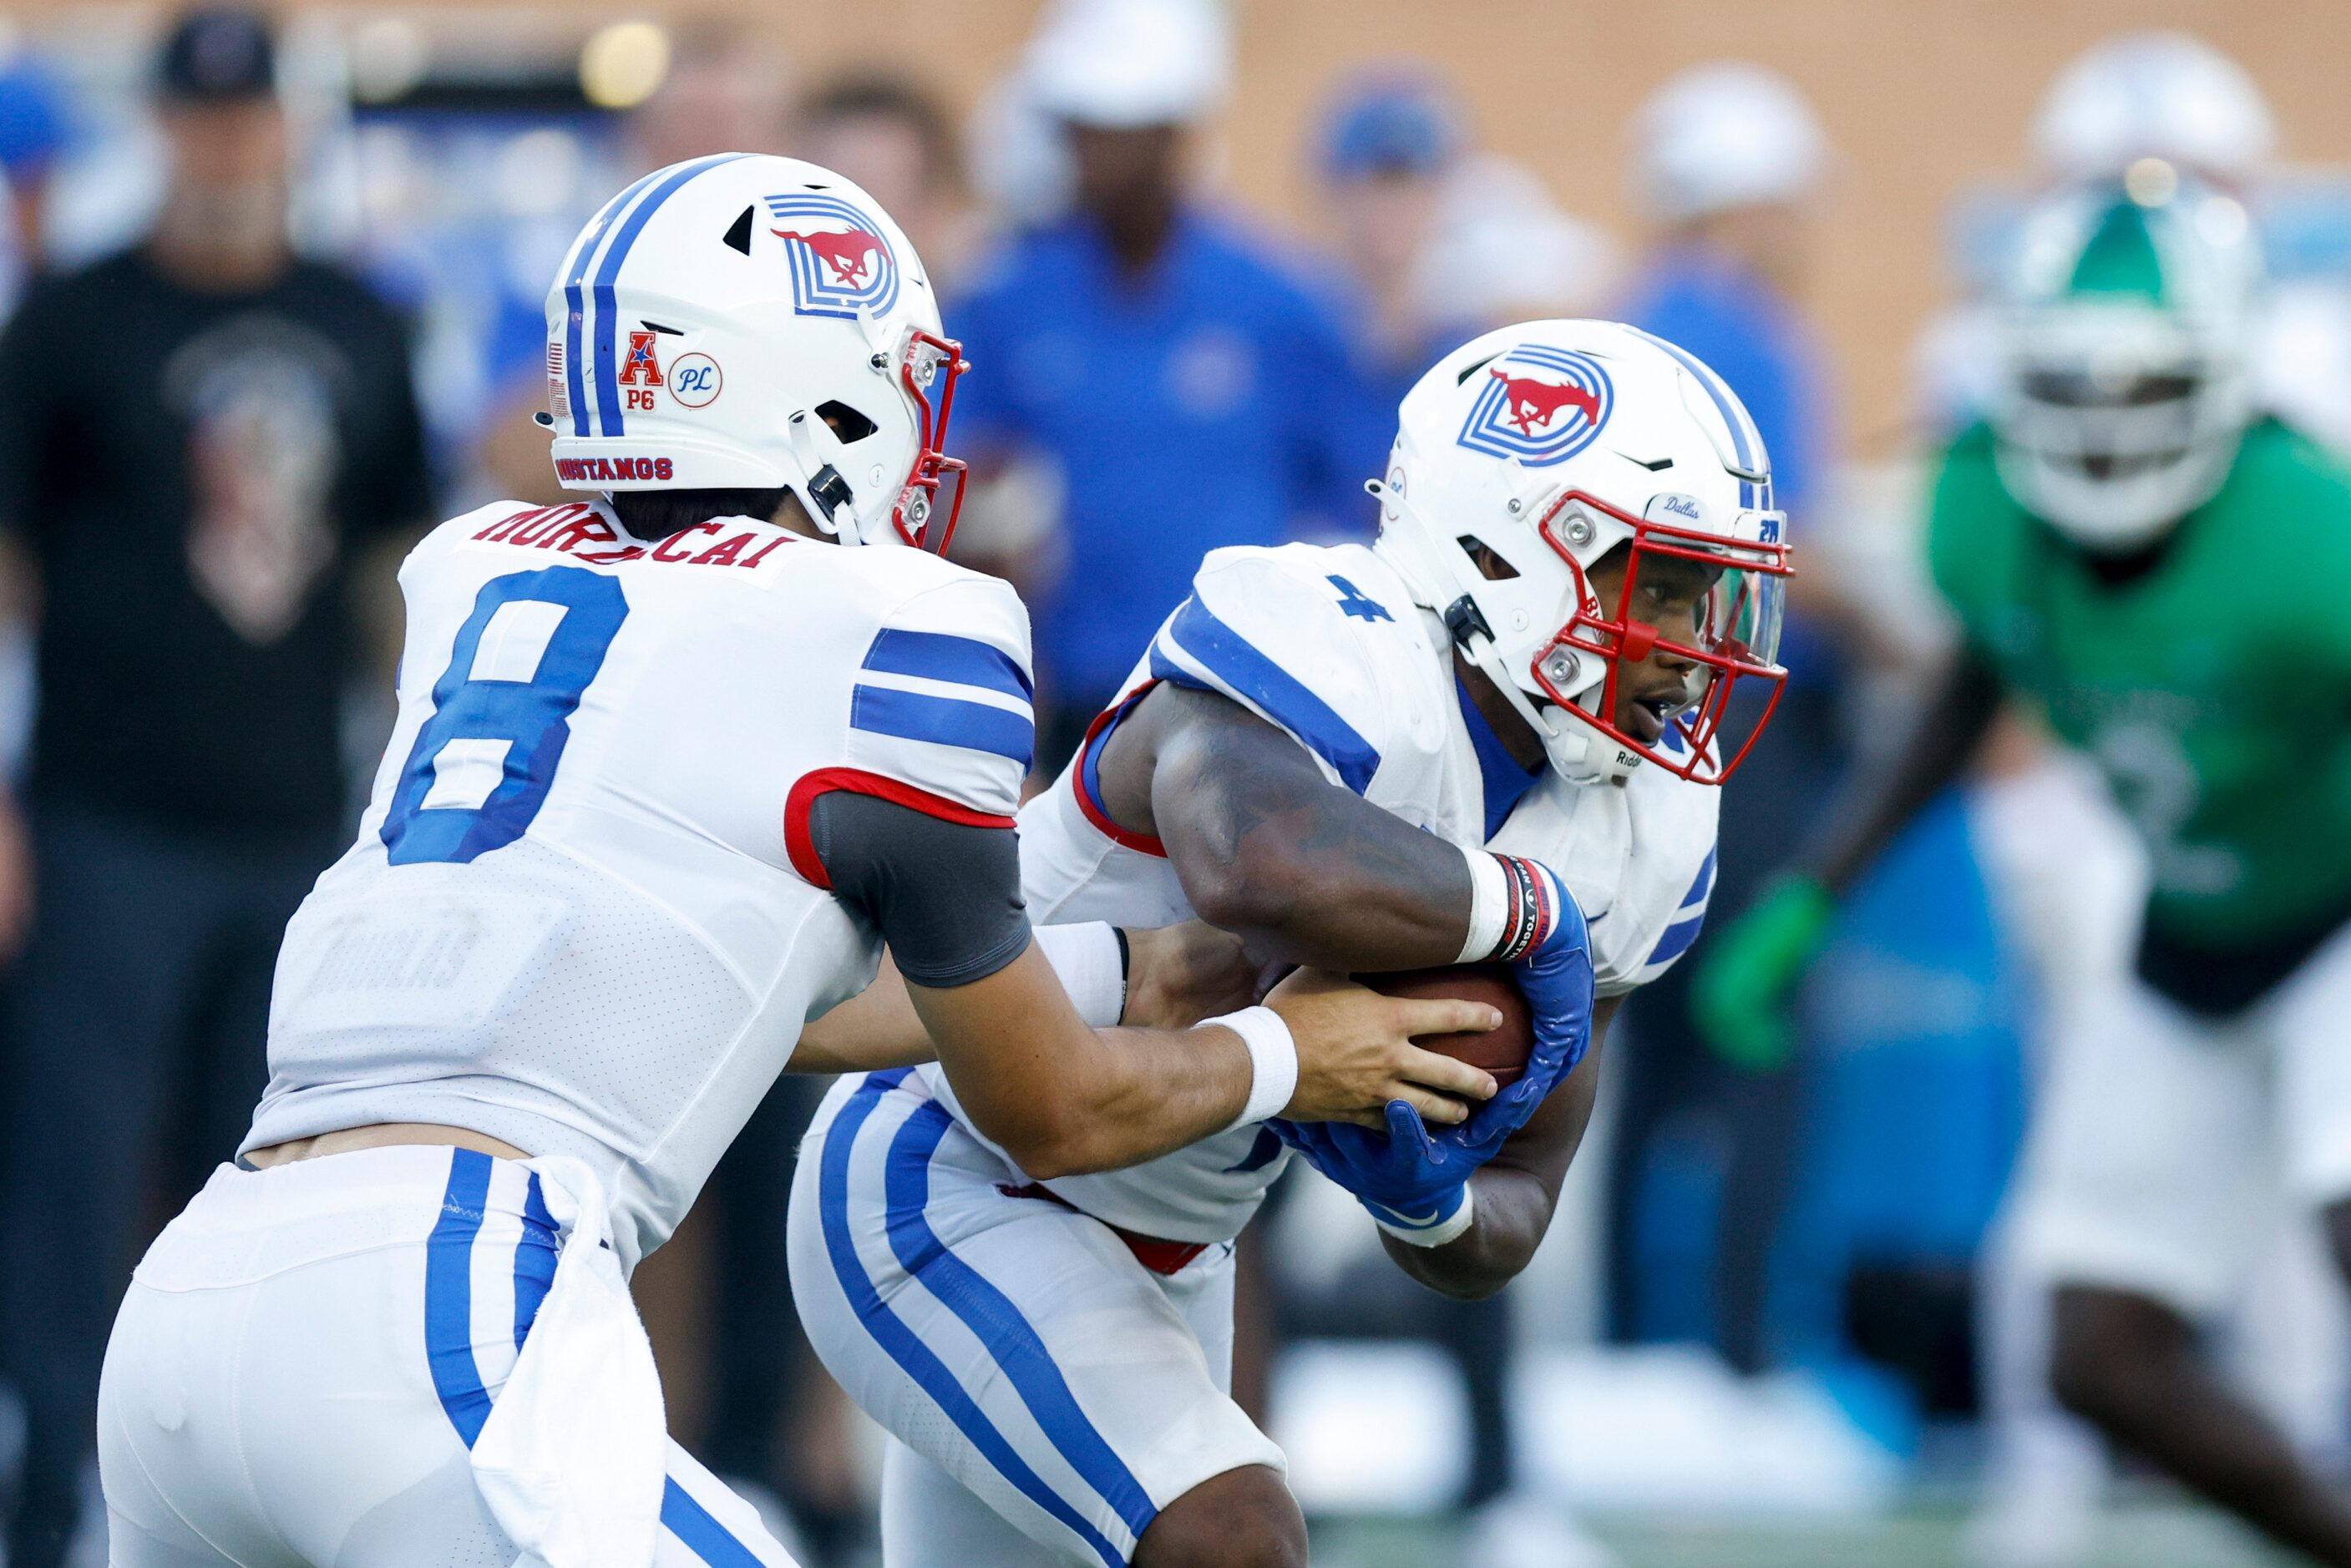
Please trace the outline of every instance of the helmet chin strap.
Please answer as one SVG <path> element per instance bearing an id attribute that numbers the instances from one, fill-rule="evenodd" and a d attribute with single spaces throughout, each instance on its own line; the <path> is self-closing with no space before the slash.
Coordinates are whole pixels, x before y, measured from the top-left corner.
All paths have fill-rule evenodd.
<path id="1" fill-rule="evenodd" d="M 1410 512 L 1416 536 L 1384 530 L 1374 547 L 1393 563 L 1425 606 L 1445 621 L 1454 647 L 1482 672 L 1542 742 L 1551 768 L 1569 782 L 1580 784 L 1612 783 L 1626 778 L 1639 761 L 1593 727 L 1556 710 L 1545 711 L 1509 670 L 1483 618 L 1473 612 L 1458 621 L 1447 610 L 1468 597 L 1457 564 L 1430 560 L 1423 541 L 1429 532 L 1408 500 L 1399 492 L 1376 479 L 1366 482 L 1364 489 L 1401 518 Z"/>
<path id="2" fill-rule="evenodd" d="M 1638 761 L 1591 727 L 1555 707 L 1546 711 L 1510 674 L 1492 640 L 1473 631 L 1466 637 L 1457 637 L 1455 646 L 1481 671 L 1541 739 L 1552 768 L 1570 783 L 1586 784 L 1614 783 L 1627 777 Z"/>

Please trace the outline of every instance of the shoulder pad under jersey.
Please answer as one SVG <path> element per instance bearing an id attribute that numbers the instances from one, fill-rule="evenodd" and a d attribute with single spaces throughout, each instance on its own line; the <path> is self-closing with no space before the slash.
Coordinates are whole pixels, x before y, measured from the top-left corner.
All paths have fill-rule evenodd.
<path id="1" fill-rule="evenodd" d="M 1409 700 L 1391 669 L 1414 656 L 1421 638 L 1414 606 L 1401 598 L 1392 605 L 1368 593 L 1341 568 L 1348 563 L 1341 552 L 1308 545 L 1226 548 L 1209 554 L 1194 580 L 1192 595 L 1159 629 L 1148 659 L 1152 677 L 1224 694 L 1290 733 L 1317 759 L 1328 775 L 1358 794 L 1365 792 L 1381 765 L 1394 701 Z"/>

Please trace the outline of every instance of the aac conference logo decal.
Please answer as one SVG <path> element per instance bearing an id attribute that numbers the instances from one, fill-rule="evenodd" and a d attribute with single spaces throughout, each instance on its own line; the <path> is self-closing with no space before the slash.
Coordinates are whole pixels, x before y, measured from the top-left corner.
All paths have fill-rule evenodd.
<path id="1" fill-rule="evenodd" d="M 793 284 L 796 309 L 799 314 L 855 319 L 862 309 L 877 316 L 885 315 L 894 303 L 899 286 L 899 270 L 889 242 L 869 226 L 865 215 L 850 202 L 816 192 L 768 196 L 767 205 L 778 224 L 770 231 L 783 242 Z"/>
<path id="2" fill-rule="evenodd" d="M 1589 355 L 1530 344 L 1510 350 L 1491 366 L 1458 437 L 1458 445 L 1499 458 L 1514 458 L 1530 467 L 1552 466 L 1580 452 L 1595 439 L 1613 410 L 1613 383 L 1599 363 Z"/>

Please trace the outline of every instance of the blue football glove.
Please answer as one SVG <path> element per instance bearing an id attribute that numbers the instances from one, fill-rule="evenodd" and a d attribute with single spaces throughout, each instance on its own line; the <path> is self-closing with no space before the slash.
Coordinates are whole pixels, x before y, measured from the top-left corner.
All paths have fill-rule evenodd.
<path id="1" fill-rule="evenodd" d="M 1468 1180 L 1476 1165 L 1471 1159 L 1434 1141 L 1416 1108 L 1400 1098 L 1386 1106 L 1387 1128 L 1384 1133 L 1344 1122 L 1294 1123 L 1278 1118 L 1270 1123 L 1279 1136 L 1326 1177 L 1358 1198 L 1382 1228 L 1423 1246 L 1440 1244 L 1467 1227 Z"/>
<path id="2" fill-rule="evenodd" d="M 1524 897 L 1534 926 L 1523 954 L 1513 962 L 1514 974 L 1533 1014 L 1534 1046 L 1521 1077 L 1474 1109 L 1465 1123 L 1439 1129 L 1434 1140 L 1439 1147 L 1458 1150 L 1473 1168 L 1490 1160 L 1507 1138 L 1525 1125 L 1550 1093 L 1579 1064 L 1588 1050 L 1594 993 L 1587 929 L 1582 911 L 1560 877 L 1538 862 L 1517 857 L 1499 857 L 1510 875 L 1513 898 Z"/>

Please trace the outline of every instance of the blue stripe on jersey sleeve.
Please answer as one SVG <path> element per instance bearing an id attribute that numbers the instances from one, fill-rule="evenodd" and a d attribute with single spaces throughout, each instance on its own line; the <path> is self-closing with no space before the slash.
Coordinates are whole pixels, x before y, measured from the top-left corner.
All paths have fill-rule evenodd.
<path id="1" fill-rule="evenodd" d="M 1029 717 L 990 705 L 895 689 L 860 684 L 853 690 L 850 722 L 853 730 L 985 752 L 1004 757 L 1027 769 L 1034 754 L 1034 723 Z"/>
<path id="2" fill-rule="evenodd" d="M 862 663 L 865 670 L 925 678 L 978 687 L 1024 701 L 1033 701 L 1033 682 L 1013 656 L 984 640 L 942 633 L 893 628 L 879 631 Z"/>
<path id="3" fill-rule="evenodd" d="M 1682 910 L 1702 905 L 1710 895 L 1717 868 L 1719 846 L 1710 849 L 1695 879 L 1691 888 L 1678 907 Z"/>
<path id="4" fill-rule="evenodd" d="M 1350 789 L 1360 795 L 1366 790 L 1382 760 L 1377 751 L 1322 700 L 1217 617 L 1196 596 L 1180 607 L 1167 633 L 1180 649 L 1324 759 Z M 1155 641 L 1150 657 L 1153 676 L 1202 691 L 1217 689 L 1169 659 Z"/>

